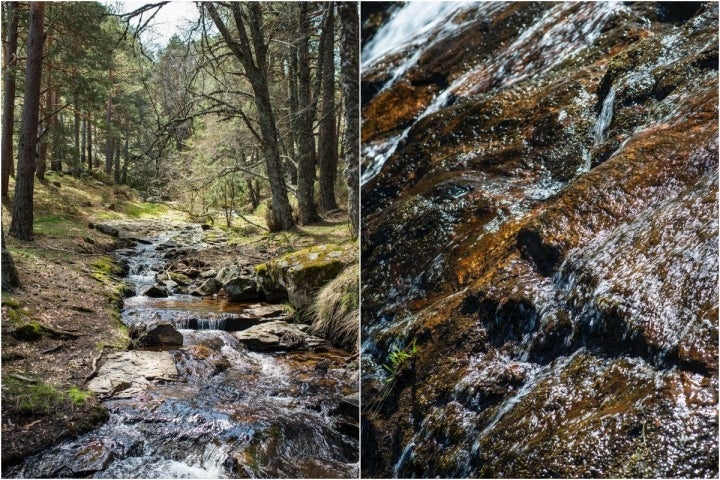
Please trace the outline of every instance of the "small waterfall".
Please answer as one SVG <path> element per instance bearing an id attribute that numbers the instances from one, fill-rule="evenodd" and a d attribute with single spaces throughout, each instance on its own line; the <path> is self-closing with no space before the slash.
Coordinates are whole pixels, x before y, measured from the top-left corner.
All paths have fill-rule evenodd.
<path id="1" fill-rule="evenodd" d="M 378 174 L 387 160 L 392 156 L 400 142 L 405 139 L 411 127 L 407 127 L 401 134 L 387 140 L 383 140 L 379 142 L 373 142 L 363 145 L 362 156 L 363 161 L 361 171 L 361 185 L 364 185 Z"/>
<path id="2" fill-rule="evenodd" d="M 422 9 L 418 9 L 416 5 L 408 4 L 396 11 L 392 17 L 375 35 L 368 43 L 362 51 L 361 69 L 368 70 L 377 60 L 410 47 L 416 48 L 422 52 L 432 43 L 436 42 L 463 27 L 465 23 L 456 23 L 450 18 L 457 12 L 474 2 L 425 2 Z M 405 61 L 406 65 L 399 67 L 406 72 L 414 63 Z"/>
<path id="3" fill-rule="evenodd" d="M 606 140 L 606 135 L 613 117 L 615 96 L 615 88 L 612 86 L 603 102 L 602 108 L 593 131 L 595 144 L 598 145 Z"/>

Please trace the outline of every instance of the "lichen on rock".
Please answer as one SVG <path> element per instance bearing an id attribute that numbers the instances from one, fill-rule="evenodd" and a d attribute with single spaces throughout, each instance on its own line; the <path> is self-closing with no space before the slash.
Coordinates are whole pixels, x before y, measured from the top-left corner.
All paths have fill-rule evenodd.
<path id="1" fill-rule="evenodd" d="M 258 285 L 267 300 L 272 302 L 288 299 L 295 308 L 302 309 L 308 307 L 321 287 L 333 279 L 353 258 L 353 247 L 328 244 L 311 247 L 290 253 L 255 267 Z"/>

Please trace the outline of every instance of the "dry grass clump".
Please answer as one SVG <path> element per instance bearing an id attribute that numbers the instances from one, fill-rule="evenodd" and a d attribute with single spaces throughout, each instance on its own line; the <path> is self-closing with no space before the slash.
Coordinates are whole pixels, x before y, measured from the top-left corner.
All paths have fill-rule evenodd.
<path id="1" fill-rule="evenodd" d="M 313 333 L 323 337 L 335 346 L 345 349 L 351 352 L 357 351 L 359 344 L 359 264 L 354 264 L 345 268 L 336 278 L 321 289 L 310 309 L 310 313 L 314 319 L 312 326 Z"/>

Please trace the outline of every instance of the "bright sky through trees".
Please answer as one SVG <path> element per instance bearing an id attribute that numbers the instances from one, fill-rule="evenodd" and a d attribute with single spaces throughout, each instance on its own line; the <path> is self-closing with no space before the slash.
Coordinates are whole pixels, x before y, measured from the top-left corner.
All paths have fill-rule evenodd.
<path id="1" fill-rule="evenodd" d="M 161 7 L 141 36 L 143 44 L 152 48 L 164 48 L 172 35 L 177 33 L 197 20 L 199 12 L 194 1 L 174 0 L 168 4 Z M 118 2 L 108 1 L 103 2 L 119 13 L 127 13 L 135 10 L 144 5 L 157 2 L 150 0 L 131 0 Z M 143 23 L 155 10 L 151 10 L 143 15 Z M 132 25 L 137 26 L 140 18 L 132 20 Z"/>

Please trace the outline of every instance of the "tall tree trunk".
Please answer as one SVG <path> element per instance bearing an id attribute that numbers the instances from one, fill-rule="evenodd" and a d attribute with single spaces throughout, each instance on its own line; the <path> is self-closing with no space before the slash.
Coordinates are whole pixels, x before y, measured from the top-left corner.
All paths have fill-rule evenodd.
<path id="1" fill-rule="evenodd" d="M 298 178 L 296 194 L 298 202 L 299 220 L 300 224 L 308 224 L 319 220 L 314 198 L 315 170 L 313 124 L 315 110 L 312 104 L 311 93 L 311 84 L 309 60 L 309 27 L 308 2 L 297 2 L 297 41 L 297 104 L 298 109 L 293 116 L 293 124 L 298 147 Z"/>
<path id="2" fill-rule="evenodd" d="M 72 157 L 72 166 L 77 167 L 79 161 L 81 156 L 80 135 L 80 125 L 81 123 L 80 114 L 79 95 L 77 91 L 74 94 L 74 98 L 73 102 L 74 106 L 74 149 Z"/>
<path id="3" fill-rule="evenodd" d="M 321 63 L 322 105 L 320 113 L 318 157 L 319 177 L 319 204 L 322 211 L 327 211 L 337 209 L 337 204 L 335 198 L 335 184 L 337 165 L 337 139 L 335 123 L 335 98 L 334 37 L 334 2 L 328 2 L 326 17 L 320 37 L 322 56 Z"/>
<path id="4" fill-rule="evenodd" d="M 52 68 L 48 67 L 45 72 L 46 82 L 46 86 L 43 104 L 40 108 L 41 119 L 39 123 L 38 137 L 36 149 L 37 156 L 36 165 L 36 169 L 35 176 L 41 181 L 45 179 L 45 173 L 47 169 L 48 136 L 52 134 L 48 123 L 50 120 L 50 114 L 53 110 L 52 103 Z M 52 44 L 52 36 L 48 36 L 47 41 L 48 51 Z"/>
<path id="5" fill-rule="evenodd" d="M 105 172 L 108 176 L 111 175 L 113 166 L 113 157 L 115 150 L 115 140 L 111 135 L 106 139 L 105 154 Z"/>
<path id="6" fill-rule="evenodd" d="M 84 115 L 80 116 L 81 143 L 80 144 L 79 153 L 80 165 L 81 167 L 85 165 L 86 157 L 86 146 L 87 124 L 86 126 L 87 121 Z"/>
<path id="7" fill-rule="evenodd" d="M 290 127 L 288 130 L 288 140 L 285 154 L 288 157 L 286 161 L 286 168 L 289 174 L 291 185 L 296 186 L 298 181 L 297 154 L 297 144 L 296 133 L 294 124 L 298 109 L 298 92 L 297 57 L 295 49 L 291 49 L 287 52 L 286 59 L 287 65 L 288 103 L 288 107 L 290 114 Z"/>
<path id="8" fill-rule="evenodd" d="M 51 99 L 50 138 L 52 143 L 51 170 L 58 172 L 62 170 L 63 139 L 61 133 L 61 127 L 63 124 L 59 114 L 54 113 L 57 109 L 59 103 L 58 98 L 58 93 L 57 89 L 54 85 L 51 90 Z"/>
<path id="9" fill-rule="evenodd" d="M 213 3 L 208 2 L 203 4 L 211 17 L 234 56 L 241 62 L 253 90 L 255 105 L 257 109 L 265 161 L 272 197 L 272 207 L 275 223 L 282 231 L 295 227 L 291 208 L 288 198 L 279 152 L 277 126 L 271 104 L 267 74 L 267 45 L 264 37 L 262 19 L 262 5 L 257 2 L 249 2 L 245 4 L 235 3 L 230 4 L 239 39 L 229 31 Z M 251 31 L 249 38 L 247 28 Z"/>
<path id="10" fill-rule="evenodd" d="M 47 168 L 47 158 L 48 146 L 47 141 L 48 129 L 43 125 L 41 125 L 36 146 L 36 153 L 37 159 L 35 175 L 40 181 L 45 180 L 45 175 Z"/>
<path id="11" fill-rule="evenodd" d="M 252 179 L 248 178 L 246 180 L 246 186 L 248 191 L 248 195 L 250 200 L 253 211 L 258 208 L 260 202 L 259 197 L 259 193 L 255 190 L 254 185 Z"/>
<path id="12" fill-rule="evenodd" d="M 122 173 L 121 183 L 127 185 L 127 177 L 129 161 L 130 160 L 129 155 L 129 138 L 130 134 L 129 123 L 127 123 L 126 126 L 125 138 L 124 155 L 124 160 L 123 164 Z"/>
<path id="13" fill-rule="evenodd" d="M 8 197 L 9 183 L 9 177 L 13 174 L 14 166 L 13 138 L 14 116 L 14 105 L 16 89 L 16 63 L 18 36 L 18 2 L 3 2 L 7 23 L 5 27 L 6 37 L 6 48 L 4 54 L 4 63 L 2 125 L 2 144 L 0 156 L 2 164 L 1 169 L 1 193 L 3 198 Z"/>
<path id="14" fill-rule="evenodd" d="M 13 259 L 10 253 L 6 248 L 5 241 L 5 235 L 4 230 L 0 224 L 0 241 L 2 272 L 0 284 L 3 291 L 12 291 L 21 285 L 18 273 Z"/>
<path id="15" fill-rule="evenodd" d="M 357 238 L 359 231 L 359 82 L 359 17 L 356 3 L 350 2 L 338 2 L 338 8 L 339 18 L 341 26 L 341 65 L 342 85 L 345 109 L 345 126 L 346 130 L 343 148 L 346 166 L 344 173 L 348 188 L 348 214 L 353 238 Z"/>
<path id="16" fill-rule="evenodd" d="M 112 133 L 112 89 L 108 92 L 108 96 L 106 108 L 106 134 L 105 157 L 105 174 L 110 175 L 112 168 L 112 156 L 114 152 L 114 139 Z M 112 69 L 110 69 L 109 76 L 110 80 L 112 80 Z"/>
<path id="17" fill-rule="evenodd" d="M 116 144 L 115 149 L 114 173 L 114 180 L 116 184 L 119 184 L 121 179 L 120 163 L 121 151 L 121 142 L 118 138 L 114 143 Z"/>
<path id="18" fill-rule="evenodd" d="M 93 168 L 92 142 L 92 127 L 91 114 L 88 110 L 86 118 L 87 136 L 87 156 L 88 172 L 91 172 Z"/>
<path id="19" fill-rule="evenodd" d="M 33 240 L 33 201 L 35 162 L 35 149 L 37 140 L 44 33 L 44 2 L 30 2 L 30 11 L 25 79 L 25 88 L 20 135 L 17 179 L 14 197 L 10 234 L 20 239 L 27 240 Z"/>

